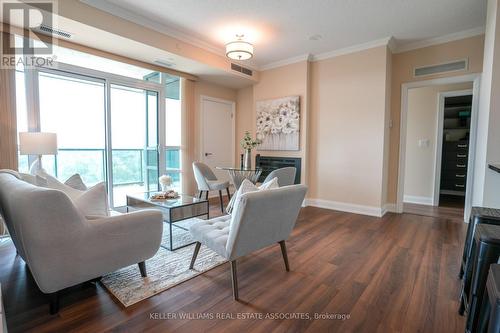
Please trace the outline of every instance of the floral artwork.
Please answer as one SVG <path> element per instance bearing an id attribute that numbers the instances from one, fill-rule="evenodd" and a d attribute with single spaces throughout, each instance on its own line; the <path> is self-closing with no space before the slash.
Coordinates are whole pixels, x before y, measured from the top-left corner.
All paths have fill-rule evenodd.
<path id="1" fill-rule="evenodd" d="M 300 109 L 299 96 L 293 96 L 270 100 L 260 101 L 256 102 L 257 118 L 257 139 L 262 141 L 257 150 L 299 150 L 300 114 Z"/>

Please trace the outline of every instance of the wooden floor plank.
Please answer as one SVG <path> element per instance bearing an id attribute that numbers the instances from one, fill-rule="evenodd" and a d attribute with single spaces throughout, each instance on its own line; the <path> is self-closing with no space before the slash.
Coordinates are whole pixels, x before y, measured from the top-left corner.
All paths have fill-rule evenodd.
<path id="1" fill-rule="evenodd" d="M 409 207 L 419 214 L 386 214 L 383 219 L 316 208 L 302 208 L 296 227 L 287 243 L 291 268 L 291 272 L 285 271 L 279 246 L 275 245 L 238 260 L 238 272 L 241 302 L 232 300 L 229 265 L 225 264 L 126 309 L 99 284 L 82 284 L 63 294 L 61 312 L 53 317 L 49 315 L 45 296 L 38 290 L 23 261 L 17 256 L 11 243 L 0 245 L 0 281 L 2 285 L 9 332 L 190 332 L 455 332 L 464 331 L 464 318 L 457 314 L 459 281 L 457 277 L 465 229 L 461 214 L 449 209 L 430 211 L 432 216 L 423 216 L 424 209 Z M 151 319 L 150 315 L 155 313 L 163 315 L 171 313 L 179 317 L 169 320 Z M 211 216 L 220 214 L 217 200 L 211 203 Z M 256 319 L 249 316 L 268 316 L 285 313 L 288 317 Z M 196 319 L 191 316 L 204 314 L 214 318 Z M 242 320 L 230 319 L 243 314 L 248 316 Z M 180 314 L 190 314 L 192 319 L 180 318 Z M 307 315 L 309 319 L 299 319 L 298 314 Z"/>

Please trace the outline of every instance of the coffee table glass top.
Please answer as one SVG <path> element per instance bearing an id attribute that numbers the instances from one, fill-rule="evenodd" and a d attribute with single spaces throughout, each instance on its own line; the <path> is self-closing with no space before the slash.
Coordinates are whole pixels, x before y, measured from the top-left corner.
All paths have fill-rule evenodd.
<path id="1" fill-rule="evenodd" d="M 153 191 L 149 192 L 139 193 L 126 195 L 131 198 L 136 199 L 147 202 L 153 205 L 165 208 L 173 208 L 177 207 L 186 206 L 198 203 L 206 202 L 207 200 L 198 198 L 188 195 L 181 194 L 178 198 L 174 199 L 154 200 L 150 198 L 153 194 L 160 193 L 157 191 Z"/>

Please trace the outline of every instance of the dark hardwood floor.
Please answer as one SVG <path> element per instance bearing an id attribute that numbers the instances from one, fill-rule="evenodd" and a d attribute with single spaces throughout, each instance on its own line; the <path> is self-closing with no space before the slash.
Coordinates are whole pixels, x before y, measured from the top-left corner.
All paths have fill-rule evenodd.
<path id="1" fill-rule="evenodd" d="M 15 255 L 15 250 L 10 242 L 0 245 L 0 275 L 9 332 L 102 332 L 106 331 L 127 332 L 386 332 L 464 332 L 464 318 L 457 314 L 459 281 L 457 277 L 466 225 L 454 216 L 429 217 L 410 214 L 388 214 L 381 218 L 377 218 L 308 207 L 302 210 L 295 230 L 287 243 L 291 272 L 285 271 L 279 245 L 273 246 L 239 260 L 238 271 L 241 302 L 235 302 L 232 298 L 229 264 L 225 264 L 138 304 L 125 308 L 99 284 L 86 283 L 63 294 L 59 315 L 49 316 L 45 297 L 39 291 L 22 260 Z M 217 214 L 218 202 L 213 201 L 212 212 Z M 275 319 L 248 318 L 260 316 L 274 316 Z M 313 320 L 316 313 L 324 316 L 320 319 Z M 189 315 L 190 319 L 180 319 L 183 314 Z M 300 319 L 301 314 L 312 319 Z M 282 318 L 281 313 L 293 318 Z M 237 316 L 248 316 L 236 321 Z M 170 316 L 178 319 L 165 319 Z"/>
<path id="2" fill-rule="evenodd" d="M 464 214 L 464 210 L 463 206 L 461 207 L 445 206 L 435 206 L 416 204 L 408 203 L 404 203 L 403 208 L 404 213 L 440 218 L 447 218 L 459 220 L 461 219 L 463 222 Z"/>

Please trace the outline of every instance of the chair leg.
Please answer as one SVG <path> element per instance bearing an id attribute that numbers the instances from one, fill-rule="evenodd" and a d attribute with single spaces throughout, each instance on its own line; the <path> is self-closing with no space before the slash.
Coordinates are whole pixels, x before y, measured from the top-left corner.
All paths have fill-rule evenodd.
<path id="1" fill-rule="evenodd" d="M 221 211 L 223 214 L 224 210 L 223 199 L 222 195 L 222 191 L 220 190 L 219 189 L 219 193 L 220 203 Z"/>
<path id="2" fill-rule="evenodd" d="M 49 310 L 51 315 L 54 315 L 58 313 L 59 311 L 59 292 L 49 293 Z"/>
<path id="3" fill-rule="evenodd" d="M 228 197 L 228 201 L 232 200 L 231 199 L 230 191 L 229 188 L 226 188 L 227 195 Z"/>
<path id="4" fill-rule="evenodd" d="M 208 200 L 209 195 L 209 191 L 206 191 L 205 199 Z"/>
<path id="5" fill-rule="evenodd" d="M 195 247 L 191 261 L 189 268 L 189 269 L 193 269 L 195 262 L 201 246 L 201 244 L 200 242 L 196 242 Z"/>
<path id="6" fill-rule="evenodd" d="M 198 198 L 201 199 L 203 192 L 204 191 L 199 191 L 199 195 Z"/>
<path id="7" fill-rule="evenodd" d="M 231 262 L 230 260 L 231 266 L 232 284 L 233 295 L 233 299 L 235 300 L 239 300 L 238 292 L 237 273 L 236 260 L 232 260 Z"/>
<path id="8" fill-rule="evenodd" d="M 290 271 L 289 264 L 286 247 L 285 241 L 284 240 L 279 242 L 281 249 L 282 255 L 284 260 L 286 271 Z"/>
<path id="9" fill-rule="evenodd" d="M 139 263 L 138 262 L 139 269 L 142 277 L 147 277 L 146 263 L 144 261 Z"/>

